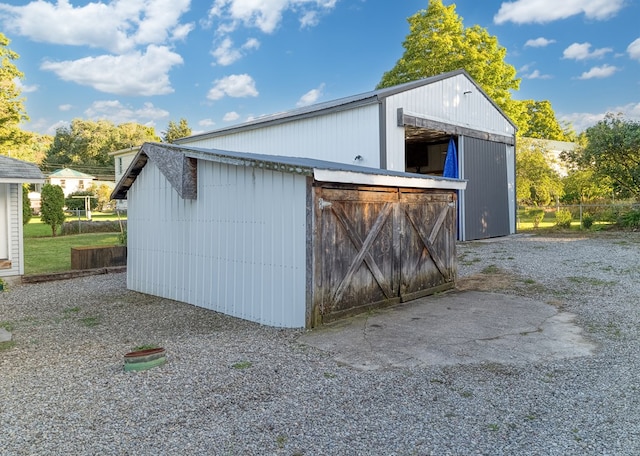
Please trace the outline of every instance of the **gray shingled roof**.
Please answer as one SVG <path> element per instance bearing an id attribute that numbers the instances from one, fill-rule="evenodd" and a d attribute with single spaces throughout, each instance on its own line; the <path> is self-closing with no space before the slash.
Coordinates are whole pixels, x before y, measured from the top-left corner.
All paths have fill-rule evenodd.
<path id="1" fill-rule="evenodd" d="M 0 155 L 0 182 L 23 183 L 39 183 L 44 181 L 44 176 L 36 164 L 31 163 L 5 156 Z"/>

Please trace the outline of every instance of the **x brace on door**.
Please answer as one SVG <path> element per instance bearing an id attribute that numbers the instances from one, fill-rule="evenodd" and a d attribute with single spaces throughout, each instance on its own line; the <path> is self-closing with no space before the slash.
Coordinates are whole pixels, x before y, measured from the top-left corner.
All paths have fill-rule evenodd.
<path id="1" fill-rule="evenodd" d="M 341 204 L 334 202 L 331 207 L 331 209 L 344 228 L 349 238 L 358 252 L 350 264 L 347 273 L 337 288 L 333 299 L 333 303 L 339 301 L 355 273 L 364 260 L 387 299 L 391 299 L 394 295 L 391 286 L 374 260 L 369 251 L 379 233 L 393 209 L 393 203 L 386 203 L 380 212 L 371 230 L 363 241 L 349 220 Z"/>
<path id="2" fill-rule="evenodd" d="M 433 244 L 446 218 L 450 206 L 445 206 L 439 214 L 437 219 L 428 237 L 426 235 L 424 225 L 417 223 L 406 207 L 404 211 L 408 219 L 415 230 L 418 234 L 428 254 L 431 258 L 440 272 L 447 281 L 451 281 L 451 275 L 444 262 L 434 247 Z M 418 270 L 424 261 L 424 256 L 421 256 L 415 269 Z"/>

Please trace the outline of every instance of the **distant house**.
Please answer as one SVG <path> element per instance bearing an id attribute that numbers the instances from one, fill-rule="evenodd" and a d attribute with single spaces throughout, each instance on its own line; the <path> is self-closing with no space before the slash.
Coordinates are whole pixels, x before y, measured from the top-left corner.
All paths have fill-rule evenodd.
<path id="1" fill-rule="evenodd" d="M 115 182 L 118 183 L 127 170 L 134 158 L 140 150 L 140 146 L 135 146 L 111 152 L 109 152 L 109 155 L 114 157 L 115 175 Z M 116 200 L 116 208 L 122 210 L 127 210 L 127 200 Z"/>
<path id="2" fill-rule="evenodd" d="M 68 168 L 63 168 L 52 173 L 47 177 L 47 181 L 51 184 L 60 186 L 63 190 L 65 197 L 66 197 L 75 192 L 88 190 L 91 186 L 95 178 L 94 176 L 87 174 Z"/>
<path id="3" fill-rule="evenodd" d="M 4 156 L 0 156 L 0 277 L 4 278 L 17 277 L 24 274 L 23 219 L 22 209 L 23 199 L 22 184 L 43 184 L 44 176 L 36 165 Z"/>
<path id="4" fill-rule="evenodd" d="M 570 152 L 576 149 L 577 143 L 554 140 L 531 138 L 524 137 L 523 140 L 530 141 L 532 145 L 536 146 L 543 150 L 547 161 L 553 170 L 554 170 L 562 177 L 568 176 L 568 170 L 566 165 L 561 158 L 561 154 L 564 152 Z"/>

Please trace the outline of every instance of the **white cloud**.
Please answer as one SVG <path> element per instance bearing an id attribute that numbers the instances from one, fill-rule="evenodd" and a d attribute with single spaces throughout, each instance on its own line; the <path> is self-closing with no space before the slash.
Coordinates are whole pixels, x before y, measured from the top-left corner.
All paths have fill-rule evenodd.
<path id="1" fill-rule="evenodd" d="M 212 119 L 208 118 L 207 118 L 199 121 L 198 120 L 198 125 L 202 127 L 208 128 L 214 126 L 216 123 Z"/>
<path id="2" fill-rule="evenodd" d="M 166 47 L 150 45 L 145 53 L 135 52 L 123 55 L 106 55 L 95 57 L 88 57 L 73 61 L 54 62 L 46 61 L 41 65 L 41 69 L 54 72 L 62 79 L 90 87 L 103 92 L 122 95 L 130 95 L 149 96 L 165 94 L 173 92 L 169 79 L 168 74 L 172 67 L 183 63 L 182 57 Z"/>
<path id="3" fill-rule="evenodd" d="M 255 97 L 259 94 L 255 86 L 255 81 L 247 74 L 240 74 L 238 75 L 231 75 L 221 79 L 214 81 L 214 85 L 207 94 L 207 98 L 211 100 L 218 100 L 226 96 L 238 98 L 241 97 Z"/>
<path id="4" fill-rule="evenodd" d="M 74 107 L 70 104 L 61 104 L 63 105 L 59 105 L 58 108 L 60 111 L 65 112 L 69 111 Z"/>
<path id="5" fill-rule="evenodd" d="M 612 52 L 612 48 L 605 48 L 595 49 L 592 53 L 590 50 L 591 44 L 587 42 L 583 43 L 573 43 L 563 51 L 563 58 L 567 59 L 582 60 L 590 59 L 595 58 L 600 58 L 604 56 L 608 53 Z"/>
<path id="6" fill-rule="evenodd" d="M 541 74 L 539 70 L 534 70 L 532 73 L 522 76 L 526 79 L 551 79 L 552 77 L 551 75 Z"/>
<path id="7" fill-rule="evenodd" d="M 640 102 L 635 103 L 630 103 L 626 105 L 608 108 L 606 112 L 600 113 L 580 113 L 562 114 L 558 116 L 560 121 L 571 123 L 576 131 L 579 133 L 594 125 L 598 122 L 604 119 L 607 113 L 621 114 L 626 119 L 637 121 L 640 121 Z"/>
<path id="8" fill-rule="evenodd" d="M 320 15 L 328 12 L 334 8 L 337 0 L 216 0 L 209 11 L 209 22 L 216 20 L 222 21 L 218 27 L 218 32 L 228 33 L 234 30 L 241 24 L 246 27 L 257 28 L 266 33 L 273 33 L 279 25 L 285 12 L 291 11 L 299 15 L 299 19 L 302 27 L 317 25 Z"/>
<path id="9" fill-rule="evenodd" d="M 226 113 L 223 117 L 223 121 L 227 122 L 231 122 L 236 120 L 239 119 L 240 115 L 236 112 L 234 111 Z"/>
<path id="10" fill-rule="evenodd" d="M 543 37 L 540 37 L 536 39 L 531 39 L 526 42 L 524 46 L 527 47 L 545 47 L 556 42 L 557 41 L 552 39 L 550 40 Z"/>
<path id="11" fill-rule="evenodd" d="M 239 48 L 233 48 L 233 41 L 227 37 L 221 43 L 212 53 L 212 54 L 216 59 L 217 64 L 224 66 L 228 66 L 243 57 L 246 51 L 253 50 L 259 48 L 260 44 L 258 40 L 253 38 L 247 40 L 244 45 Z"/>
<path id="12" fill-rule="evenodd" d="M 37 91 L 39 87 L 38 85 L 25 85 L 19 78 L 15 78 L 14 77 L 13 82 L 18 89 L 23 93 L 31 93 Z"/>
<path id="13" fill-rule="evenodd" d="M 625 0 L 517 0 L 509 2 L 503 2 L 498 12 L 494 17 L 494 23 L 499 24 L 510 22 L 519 24 L 534 23 L 545 23 L 568 18 L 576 15 L 583 14 L 589 19 L 604 20 L 615 16 L 625 5 Z"/>
<path id="14" fill-rule="evenodd" d="M 323 88 L 324 88 L 324 83 L 317 88 L 311 90 L 304 94 L 299 100 L 295 106 L 301 107 L 310 105 L 316 103 L 319 98 L 321 97 Z"/>
<path id="15" fill-rule="evenodd" d="M 596 78 L 604 78 L 609 77 L 619 70 L 617 67 L 605 64 L 605 65 L 599 67 L 595 67 L 591 68 L 588 72 L 584 72 L 578 79 L 586 80 Z"/>
<path id="16" fill-rule="evenodd" d="M 639 38 L 634 41 L 627 47 L 627 51 L 631 59 L 638 60 L 640 61 L 640 38 Z"/>
<path id="17" fill-rule="evenodd" d="M 190 0 L 158 0 L 152 1 L 134 0 L 115 0 L 108 3 L 98 2 L 91 2 L 75 8 L 68 0 L 59 0 L 55 3 L 39 0 L 20 6 L 0 4 L 0 20 L 8 32 L 28 37 L 33 41 L 66 45 L 86 46 L 105 49 L 113 53 L 122 53 L 130 51 L 136 47 L 163 43 L 170 38 L 183 38 L 194 26 L 179 24 L 180 16 L 189 10 Z"/>
<path id="18" fill-rule="evenodd" d="M 116 124 L 132 122 L 155 127 L 156 121 L 167 119 L 170 116 L 168 111 L 156 107 L 151 103 L 147 102 L 138 108 L 123 105 L 119 100 L 104 100 L 94 102 L 84 113 L 87 117 L 94 120 L 103 119 L 109 120 Z"/>

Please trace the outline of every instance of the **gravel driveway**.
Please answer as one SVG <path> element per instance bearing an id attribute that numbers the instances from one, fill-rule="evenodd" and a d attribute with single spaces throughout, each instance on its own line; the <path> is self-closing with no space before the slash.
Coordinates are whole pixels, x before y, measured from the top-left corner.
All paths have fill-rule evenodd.
<path id="1" fill-rule="evenodd" d="M 536 298 L 574 314 L 585 335 L 599 347 L 592 356 L 525 365 L 489 363 L 362 371 L 336 363 L 328 353 L 298 343 L 299 331 L 268 328 L 187 305 L 126 291 L 124 273 L 14 287 L 0 295 L 0 325 L 11 329 L 14 341 L 0 349 L 0 455 L 524 455 L 640 455 L 640 349 L 638 340 L 640 317 L 640 233 L 603 233 L 586 237 L 518 235 L 495 241 L 458 244 L 460 288 L 495 291 Z M 123 354 L 140 345 L 159 344 L 167 349 L 168 364 L 141 372 L 123 372 Z"/>

